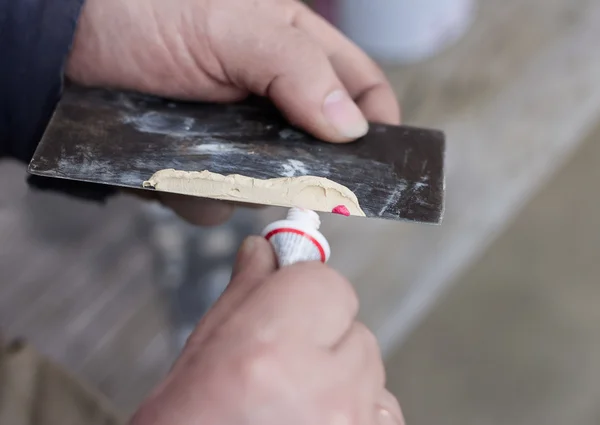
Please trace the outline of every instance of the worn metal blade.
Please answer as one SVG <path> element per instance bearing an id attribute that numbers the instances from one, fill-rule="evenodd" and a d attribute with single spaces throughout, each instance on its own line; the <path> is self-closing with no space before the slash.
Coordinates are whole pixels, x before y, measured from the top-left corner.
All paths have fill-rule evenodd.
<path id="1" fill-rule="evenodd" d="M 355 193 L 366 216 L 436 223 L 441 221 L 444 203 L 444 169 L 445 137 L 440 131 L 403 126 L 372 124 L 368 135 L 354 143 L 332 144 L 322 142 L 289 125 L 272 106 L 261 99 L 252 99 L 242 103 L 225 105 L 215 104 L 180 103 L 136 94 L 70 87 L 65 92 L 29 166 L 29 173 L 41 176 L 104 184 L 144 190 L 141 185 L 157 171 L 171 168 L 188 171 L 208 170 L 220 174 L 238 174 L 261 179 L 307 175 L 324 177 L 346 186 Z"/>

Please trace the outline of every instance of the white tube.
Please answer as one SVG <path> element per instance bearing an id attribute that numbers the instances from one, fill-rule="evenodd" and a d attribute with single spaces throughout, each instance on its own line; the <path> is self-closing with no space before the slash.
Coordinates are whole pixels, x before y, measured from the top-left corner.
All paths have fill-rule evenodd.
<path id="1" fill-rule="evenodd" d="M 292 208 L 289 211 L 286 219 L 277 221 L 268 225 L 262 232 L 262 236 L 266 238 L 274 248 L 278 261 L 279 267 L 283 267 L 300 262 L 309 261 L 319 261 L 326 263 L 329 259 L 331 253 L 329 244 L 325 237 L 318 231 L 320 224 L 320 220 L 318 214 L 314 211 L 298 208 Z"/>

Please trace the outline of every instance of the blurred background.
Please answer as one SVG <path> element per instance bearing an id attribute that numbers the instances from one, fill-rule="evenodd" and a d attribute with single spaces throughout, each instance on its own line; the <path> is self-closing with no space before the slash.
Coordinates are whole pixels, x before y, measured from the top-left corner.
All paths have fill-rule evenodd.
<path id="1" fill-rule="evenodd" d="M 596 54 L 600 35 L 600 3 L 596 0 L 333 0 L 308 2 L 381 63 L 397 91 L 406 124 L 440 128 L 447 134 L 447 205 L 442 227 L 326 216 L 322 229 L 332 243 L 332 265 L 354 281 L 362 303 L 361 316 L 379 338 L 387 362 L 390 388 L 400 399 L 409 424 L 600 424 L 600 283 L 600 196 L 600 55 Z M 5 161 L 0 166 L 0 328 L 6 342 L 21 336 L 27 343 L 11 343 L 0 355 L 0 379 L 13 380 L 19 388 L 34 387 L 43 411 L 37 416 L 65 424 L 65 405 L 79 405 L 68 413 L 74 419 L 94 414 L 98 423 L 120 423 L 168 369 L 193 326 L 228 282 L 233 255 L 243 238 L 284 213 L 280 209 L 239 210 L 228 225 L 210 229 L 192 228 L 159 207 L 121 196 L 100 207 L 57 195 L 27 191 L 24 167 Z M 0 394 L 0 424 L 3 409 L 35 401 Z"/>

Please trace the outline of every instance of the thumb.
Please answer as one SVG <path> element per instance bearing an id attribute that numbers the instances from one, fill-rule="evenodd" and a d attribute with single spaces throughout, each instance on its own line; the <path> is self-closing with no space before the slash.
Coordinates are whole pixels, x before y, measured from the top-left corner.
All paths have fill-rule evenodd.
<path id="1" fill-rule="evenodd" d="M 262 280 L 276 270 L 277 264 L 275 254 L 271 245 L 266 239 L 258 236 L 249 236 L 242 244 L 238 252 L 233 268 L 231 280 L 229 287 L 239 286 L 236 281 L 245 280 L 244 286 L 248 286 L 248 281 Z"/>
<path id="2" fill-rule="evenodd" d="M 268 96 L 291 123 L 326 141 L 335 142 L 348 142 L 364 136 L 368 130 L 368 122 L 341 82 L 324 50 L 313 40 L 303 33 L 292 27 L 285 27 L 278 32 L 277 37 L 271 37 L 261 41 L 265 48 L 253 51 L 252 63 L 258 64 L 252 71 L 244 73 L 241 78 L 242 85 L 257 94 Z"/>

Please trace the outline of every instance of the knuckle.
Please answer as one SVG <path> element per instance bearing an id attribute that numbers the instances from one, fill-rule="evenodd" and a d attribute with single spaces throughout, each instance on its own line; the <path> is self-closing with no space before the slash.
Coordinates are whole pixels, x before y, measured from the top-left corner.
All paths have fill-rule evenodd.
<path id="1" fill-rule="evenodd" d="M 274 73 L 283 75 L 290 74 L 294 75 L 299 73 L 299 71 L 306 71 L 310 69 L 307 65 L 321 67 L 328 62 L 326 58 L 318 46 L 304 34 L 299 30 L 295 28 L 287 28 L 287 36 L 282 38 L 278 44 L 278 48 L 274 51 L 269 52 L 269 56 L 273 59 L 272 65 Z M 293 55 L 289 54 L 291 50 L 295 51 Z"/>
<path id="2" fill-rule="evenodd" d="M 355 289 L 351 283 L 344 277 L 331 269 L 328 269 L 329 276 L 326 282 L 328 289 L 337 302 L 344 306 L 352 316 L 356 315 L 359 307 L 359 300 Z"/>
<path id="3" fill-rule="evenodd" d="M 359 419 L 360 416 L 357 412 L 357 406 L 353 404 L 344 403 L 344 407 L 335 407 L 327 409 L 327 410 L 324 416 L 324 423 L 331 424 L 358 425 L 361 423 Z"/>
<path id="4" fill-rule="evenodd" d="M 361 322 L 356 322 L 355 325 L 356 332 L 357 332 L 365 347 L 369 349 L 369 351 L 378 355 L 379 355 L 379 346 L 377 338 L 374 334 L 366 325 Z"/>
<path id="5" fill-rule="evenodd" d="M 395 418 L 398 425 L 403 425 L 406 423 L 404 417 L 401 407 L 396 396 L 395 396 L 390 392 L 386 389 L 384 389 L 383 393 L 379 400 L 378 405 L 383 409 L 391 414 Z"/>
<path id="6" fill-rule="evenodd" d="M 358 334 L 363 346 L 365 353 L 366 361 L 373 365 L 374 377 L 376 386 L 384 386 L 386 378 L 385 367 L 382 358 L 379 343 L 374 333 L 365 325 L 363 323 L 357 322 L 355 325 L 355 329 Z"/>
<path id="7" fill-rule="evenodd" d="M 293 266 L 289 267 L 289 272 L 294 275 L 297 279 L 287 279 L 288 283 L 294 286 L 294 290 L 301 294 L 308 294 L 312 299 L 324 304 L 335 306 L 344 310 L 350 316 L 355 316 L 358 310 L 359 304 L 359 300 L 355 290 L 351 283 L 343 276 L 328 266 L 318 263 L 312 263 Z"/>
<path id="8" fill-rule="evenodd" d="M 288 26 L 283 29 L 279 30 L 277 38 L 265 44 L 265 49 L 264 56 L 270 60 L 266 65 L 270 68 L 272 73 L 278 75 L 292 75 L 296 77 L 307 74 L 311 76 L 323 71 L 323 68 L 329 66 L 329 60 L 319 45 L 302 31 L 292 26 Z M 295 52 L 290 55 L 290 51 Z"/>
<path id="9" fill-rule="evenodd" d="M 259 391 L 263 391 L 273 389 L 277 386 L 281 376 L 282 368 L 280 356 L 275 346 L 271 344 L 264 344 L 254 349 L 251 353 L 247 353 L 238 361 L 238 377 L 243 386 L 248 389 Z"/>
<path id="10" fill-rule="evenodd" d="M 373 366 L 373 378 L 376 387 L 381 387 L 385 385 L 386 378 L 385 369 L 381 355 L 381 350 L 379 347 L 379 343 L 375 334 L 367 329 L 363 335 L 366 351 L 367 349 L 367 359 Z"/>

